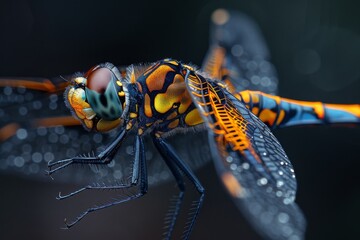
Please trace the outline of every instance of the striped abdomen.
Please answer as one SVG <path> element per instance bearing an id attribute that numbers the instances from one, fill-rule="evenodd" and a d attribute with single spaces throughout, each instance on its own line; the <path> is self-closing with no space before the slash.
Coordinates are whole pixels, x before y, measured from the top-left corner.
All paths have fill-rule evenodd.
<path id="1" fill-rule="evenodd" d="M 328 104 L 320 102 L 312 102 L 292 100 L 254 91 L 241 91 L 237 97 L 244 102 L 249 109 L 265 123 L 272 128 L 289 127 L 287 126 L 302 125 L 333 124 L 360 124 L 360 105 L 356 104 L 349 105 L 341 104 Z"/>

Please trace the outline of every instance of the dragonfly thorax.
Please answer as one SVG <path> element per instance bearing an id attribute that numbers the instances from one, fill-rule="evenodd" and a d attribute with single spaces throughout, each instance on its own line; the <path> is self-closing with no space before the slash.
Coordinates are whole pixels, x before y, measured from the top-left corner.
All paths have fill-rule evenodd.
<path id="1" fill-rule="evenodd" d="M 68 88 L 65 94 L 65 98 L 68 106 L 72 111 L 74 116 L 80 120 L 86 129 L 104 132 L 111 130 L 120 125 L 126 109 L 126 94 L 127 90 L 122 80 L 123 80 L 119 72 L 116 67 L 109 63 L 105 63 L 96 66 L 89 70 L 84 76 L 76 77 Z"/>

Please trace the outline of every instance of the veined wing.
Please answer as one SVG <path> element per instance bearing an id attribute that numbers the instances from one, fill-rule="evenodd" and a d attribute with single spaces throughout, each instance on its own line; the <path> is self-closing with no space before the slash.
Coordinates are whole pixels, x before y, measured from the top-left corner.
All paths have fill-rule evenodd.
<path id="1" fill-rule="evenodd" d="M 255 116 L 236 98 L 218 83 L 193 73 L 189 74 L 186 82 L 195 104 L 202 115 L 208 129 L 210 144 L 217 171 L 225 187 L 237 205 L 261 235 L 270 239 L 303 239 L 306 224 L 302 213 L 294 201 L 297 187 L 293 168 L 280 144 L 265 124 Z"/>
<path id="2" fill-rule="evenodd" d="M 64 103 L 63 94 L 67 82 L 60 78 L 44 79 L 0 79 L 0 171 L 6 174 L 15 174 L 33 179 L 50 180 L 45 174 L 48 161 L 66 159 L 78 155 L 101 151 L 117 134 L 116 130 L 106 134 L 95 133 L 86 131 L 77 120 L 73 118 Z M 70 167 L 54 176 L 55 180 L 74 183 L 85 184 L 97 182 L 106 182 L 119 181 L 126 178 L 131 169 L 131 162 L 133 158 L 133 142 L 132 138 L 134 134 L 130 134 L 129 139 L 123 144 L 115 158 L 109 165 L 98 168 L 88 167 Z M 153 184 L 169 180 L 171 175 L 156 150 L 150 142 L 150 138 L 144 140 L 148 142 L 146 155 L 149 169 L 149 183 Z M 208 150 L 200 149 L 196 154 L 188 152 L 189 146 L 188 134 L 168 139 L 182 154 L 183 158 L 188 160 L 191 167 L 197 168 L 203 165 L 209 157 Z M 202 133 L 189 133 L 194 140 L 200 147 L 207 137 Z"/>
<path id="3" fill-rule="evenodd" d="M 245 90 L 256 90 L 271 94 L 276 94 L 278 89 L 278 82 L 276 70 L 270 61 L 270 54 L 264 39 L 258 26 L 251 18 L 243 14 L 233 11 L 229 11 L 222 9 L 218 9 L 213 14 L 210 29 L 210 47 L 202 67 L 203 71 L 209 74 L 211 78 L 221 80 L 226 84 L 229 90 L 232 94 Z"/>

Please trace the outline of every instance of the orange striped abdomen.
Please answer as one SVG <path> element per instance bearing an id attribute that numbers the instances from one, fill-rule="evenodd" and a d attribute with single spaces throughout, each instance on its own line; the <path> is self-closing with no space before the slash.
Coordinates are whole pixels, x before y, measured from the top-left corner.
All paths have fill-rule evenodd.
<path id="1" fill-rule="evenodd" d="M 350 105 L 340 104 L 328 104 L 320 102 L 312 102 L 293 100 L 254 91 L 243 91 L 239 93 L 238 98 L 243 101 L 248 108 L 265 123 L 270 127 L 275 128 L 298 125 L 331 124 L 360 124 L 360 105 L 354 104 Z"/>

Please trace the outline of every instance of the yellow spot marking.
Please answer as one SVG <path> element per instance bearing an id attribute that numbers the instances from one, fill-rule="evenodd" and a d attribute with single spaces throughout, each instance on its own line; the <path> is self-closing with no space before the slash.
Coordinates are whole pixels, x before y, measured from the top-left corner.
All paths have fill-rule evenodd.
<path id="1" fill-rule="evenodd" d="M 146 79 L 146 83 L 150 92 L 154 91 L 155 90 L 161 90 L 163 87 L 165 80 L 165 78 L 168 72 L 174 72 L 174 70 L 169 66 L 165 65 L 161 65 L 150 74 Z"/>
<path id="2" fill-rule="evenodd" d="M 118 92 L 118 95 L 121 97 L 125 96 L 125 92 L 121 91 L 122 92 Z"/>
<path id="3" fill-rule="evenodd" d="M 223 182 L 226 188 L 231 195 L 236 198 L 243 198 L 244 196 L 244 190 L 240 184 L 232 174 L 228 172 L 221 174 L 222 183 Z"/>
<path id="4" fill-rule="evenodd" d="M 86 84 L 86 79 L 83 77 L 77 77 L 77 79 L 76 77 L 74 81 L 78 84 L 82 84 L 82 83 Z"/>
<path id="5" fill-rule="evenodd" d="M 126 127 L 126 130 L 130 130 L 132 128 L 132 124 L 133 123 L 129 122 Z"/>
<path id="6" fill-rule="evenodd" d="M 156 111 L 158 111 L 160 113 L 165 113 L 171 109 L 174 103 L 178 102 L 180 99 L 175 96 L 168 96 L 165 94 L 157 94 L 155 98 L 154 104 Z"/>
<path id="7" fill-rule="evenodd" d="M 97 131 L 102 132 L 106 132 L 118 126 L 121 122 L 120 118 L 115 120 L 110 121 L 102 119 L 99 120 L 96 127 Z"/>
<path id="8" fill-rule="evenodd" d="M 171 122 L 168 126 L 170 128 L 176 128 L 177 127 L 179 123 L 179 119 L 175 119 L 175 120 Z"/>
<path id="9" fill-rule="evenodd" d="M 129 116 L 131 118 L 136 118 L 138 116 L 137 113 L 130 113 Z"/>
<path id="10" fill-rule="evenodd" d="M 188 69 L 192 71 L 194 71 L 194 68 L 188 65 L 186 65 L 184 64 L 183 66 Z"/>
<path id="11" fill-rule="evenodd" d="M 146 116 L 148 117 L 152 117 L 152 112 L 151 105 L 150 96 L 147 94 L 145 94 L 144 110 Z"/>
<path id="12" fill-rule="evenodd" d="M 116 82 L 118 86 L 122 86 L 122 83 L 120 81 L 116 81 Z"/>
<path id="13" fill-rule="evenodd" d="M 152 123 L 146 123 L 147 128 L 148 127 L 152 125 L 154 123 L 150 122 Z"/>
<path id="14" fill-rule="evenodd" d="M 176 61 L 172 60 L 173 61 L 165 61 L 176 66 L 178 66 L 178 63 Z"/>
<path id="15" fill-rule="evenodd" d="M 165 93 L 160 93 L 156 95 L 154 102 L 154 106 L 156 110 L 160 113 L 165 113 L 171 109 L 175 103 L 180 103 L 186 91 L 186 88 L 183 77 L 181 75 L 177 74 L 174 78 L 174 82 L 170 85 Z"/>
<path id="16" fill-rule="evenodd" d="M 188 113 L 185 118 L 185 123 L 190 126 L 194 126 L 202 123 L 203 121 L 203 120 L 197 109 L 194 109 Z"/>
<path id="17" fill-rule="evenodd" d="M 138 135 L 142 135 L 144 131 L 142 130 L 144 129 L 140 128 L 138 130 Z"/>

